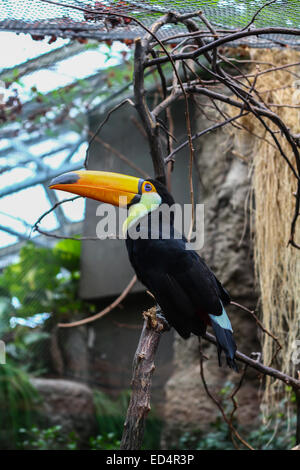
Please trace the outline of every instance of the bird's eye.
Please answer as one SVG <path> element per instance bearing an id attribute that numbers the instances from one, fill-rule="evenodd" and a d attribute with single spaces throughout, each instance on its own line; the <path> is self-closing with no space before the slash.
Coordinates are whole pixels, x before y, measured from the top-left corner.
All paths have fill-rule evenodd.
<path id="1" fill-rule="evenodd" d="M 144 186 L 144 190 L 148 192 L 152 190 L 152 185 L 148 183 L 147 182 Z"/>

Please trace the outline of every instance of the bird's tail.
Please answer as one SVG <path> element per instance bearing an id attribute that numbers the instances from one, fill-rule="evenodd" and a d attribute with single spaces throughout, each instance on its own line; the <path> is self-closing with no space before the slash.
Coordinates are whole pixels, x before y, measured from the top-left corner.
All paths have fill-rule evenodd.
<path id="1" fill-rule="evenodd" d="M 216 337 L 217 342 L 218 358 L 220 367 L 221 365 L 221 354 L 223 350 L 225 354 L 228 366 L 238 372 L 238 368 L 234 358 L 237 347 L 234 340 L 233 335 L 232 325 L 222 304 L 223 311 L 222 315 L 218 316 L 213 315 L 209 315 L 214 332 Z"/>

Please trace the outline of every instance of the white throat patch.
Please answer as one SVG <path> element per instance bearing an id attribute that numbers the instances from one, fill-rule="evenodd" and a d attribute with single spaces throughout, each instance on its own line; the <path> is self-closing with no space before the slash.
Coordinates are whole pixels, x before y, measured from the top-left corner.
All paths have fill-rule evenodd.
<path id="1" fill-rule="evenodd" d="M 149 213 L 158 208 L 161 203 L 161 198 L 159 194 L 155 192 L 151 192 L 149 193 L 144 193 L 142 194 L 140 202 L 133 205 L 129 209 L 129 214 L 126 220 L 123 225 L 123 234 L 125 235 L 128 229 L 140 219 Z"/>

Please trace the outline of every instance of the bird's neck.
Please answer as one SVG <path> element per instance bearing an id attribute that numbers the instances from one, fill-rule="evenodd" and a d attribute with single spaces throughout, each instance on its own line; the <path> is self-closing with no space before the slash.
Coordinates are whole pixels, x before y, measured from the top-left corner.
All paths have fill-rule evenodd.
<path id="1" fill-rule="evenodd" d="M 132 225 L 136 224 L 139 220 L 159 207 L 162 201 L 158 193 L 147 193 L 142 195 L 140 201 L 137 203 L 132 205 L 129 209 L 128 216 L 123 225 L 123 233 L 125 234 Z"/>

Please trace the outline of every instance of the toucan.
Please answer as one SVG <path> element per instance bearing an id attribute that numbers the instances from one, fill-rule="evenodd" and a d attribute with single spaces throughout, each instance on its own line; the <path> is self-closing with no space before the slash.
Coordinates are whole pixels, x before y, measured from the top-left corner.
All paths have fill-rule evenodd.
<path id="1" fill-rule="evenodd" d="M 172 196 L 160 181 L 153 179 L 144 179 L 112 172 L 83 170 L 63 174 L 53 179 L 48 187 L 52 189 L 65 191 L 106 203 L 128 208 L 128 216 L 124 224 L 125 241 L 130 261 L 138 278 L 153 295 L 168 323 L 186 340 L 192 333 L 198 336 L 205 334 L 208 325 L 211 325 L 216 336 L 219 365 L 221 365 L 221 353 L 224 351 L 228 366 L 237 371 L 235 359 L 236 346 L 230 321 L 224 307 L 230 303 L 230 295 L 196 251 L 187 249 L 187 239 L 175 231 L 174 218 L 170 217 L 166 220 L 163 215 L 157 219 L 159 223 L 154 224 L 151 217 L 164 205 L 171 207 L 175 202 Z M 164 238 L 165 228 L 168 228 L 169 237 Z M 131 235 L 133 228 L 135 229 L 135 236 Z M 139 231 L 141 236 L 136 236 Z"/>

